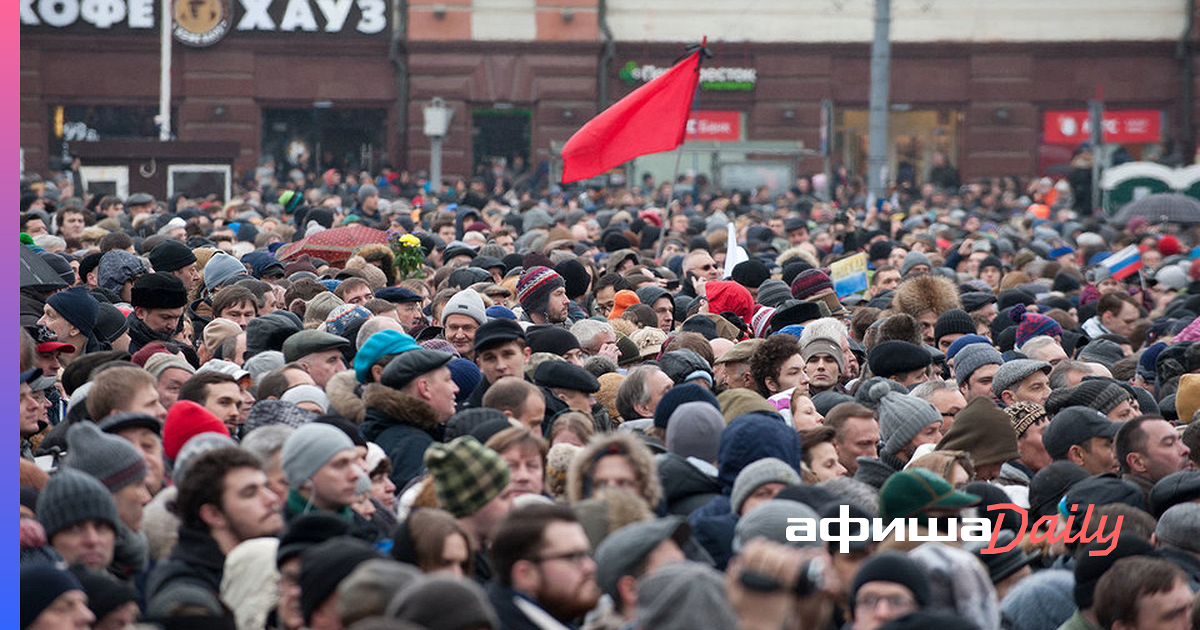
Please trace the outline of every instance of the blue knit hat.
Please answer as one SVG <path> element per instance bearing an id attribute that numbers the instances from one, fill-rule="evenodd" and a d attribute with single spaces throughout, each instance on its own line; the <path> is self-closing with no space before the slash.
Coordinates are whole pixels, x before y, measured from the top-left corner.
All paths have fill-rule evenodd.
<path id="1" fill-rule="evenodd" d="M 396 330 L 388 329 L 377 332 L 369 337 L 355 355 L 353 366 L 357 380 L 361 383 L 368 383 L 371 369 L 383 356 L 398 354 L 405 351 L 420 348 L 412 336 Z"/>
<path id="2" fill-rule="evenodd" d="M 54 294 L 47 299 L 47 303 L 65 319 L 79 330 L 81 334 L 87 337 L 92 337 L 99 310 L 99 303 L 85 287 L 74 287 Z"/>
<path id="3" fill-rule="evenodd" d="M 953 359 L 957 354 L 961 350 L 968 345 L 978 343 L 984 343 L 990 346 L 992 341 L 984 336 L 976 334 L 968 334 L 960 337 L 950 344 L 946 352 L 946 359 Z"/>
<path id="4" fill-rule="evenodd" d="M 690 402 L 708 402 L 720 411 L 720 405 L 715 395 L 707 388 L 695 383 L 687 383 L 673 387 L 660 400 L 654 411 L 654 424 L 657 428 L 665 430 L 668 426 L 668 422 L 672 414 L 680 405 Z"/>
<path id="5" fill-rule="evenodd" d="M 446 366 L 450 370 L 452 378 L 458 386 L 459 390 L 456 396 L 456 403 L 462 403 L 467 399 L 482 380 L 482 375 L 480 370 L 472 361 L 458 357 L 451 360 Z"/>
<path id="6" fill-rule="evenodd" d="M 213 292 L 230 279 L 237 275 L 246 273 L 244 265 L 231 255 L 223 252 L 218 252 L 211 257 L 204 266 L 204 282 L 206 290 Z"/>

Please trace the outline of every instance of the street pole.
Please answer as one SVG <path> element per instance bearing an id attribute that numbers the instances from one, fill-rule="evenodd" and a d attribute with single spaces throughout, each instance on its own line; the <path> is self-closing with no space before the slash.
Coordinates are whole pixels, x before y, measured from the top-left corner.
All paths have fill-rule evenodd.
<path id="1" fill-rule="evenodd" d="M 429 106 L 424 107 L 424 132 L 431 140 L 430 167 L 430 181 L 431 187 L 435 194 L 440 194 L 442 186 L 442 142 L 448 132 L 451 119 L 453 115 L 453 109 L 447 106 L 442 98 L 434 97 Z"/>
<path id="2" fill-rule="evenodd" d="M 443 136 L 431 136 L 431 152 L 430 157 L 431 161 L 430 172 L 430 179 L 433 189 L 436 194 L 440 194 L 442 179 L 442 148 Z"/>
<path id="3" fill-rule="evenodd" d="M 1098 90 L 1097 98 L 1088 102 L 1089 113 L 1090 137 L 1092 145 L 1092 177 L 1091 186 L 1092 202 L 1088 212 L 1093 212 L 1097 208 L 1101 208 L 1107 211 L 1102 202 L 1101 195 L 1101 177 L 1104 133 L 1103 124 L 1103 116 L 1104 108 L 1101 94 Z"/>
<path id="4" fill-rule="evenodd" d="M 887 176 L 888 122 L 888 108 L 890 73 L 890 43 L 889 39 L 890 19 L 890 0 L 875 0 L 874 37 L 871 52 L 869 104 L 869 141 L 867 167 L 868 203 L 873 205 L 876 200 L 886 195 Z"/>
<path id="5" fill-rule="evenodd" d="M 159 125 L 159 141 L 170 141 L 171 119 L 170 105 L 171 99 L 171 75 L 172 53 L 171 30 L 173 19 L 171 8 L 171 0 L 161 0 L 160 50 L 160 92 L 158 121 Z"/>

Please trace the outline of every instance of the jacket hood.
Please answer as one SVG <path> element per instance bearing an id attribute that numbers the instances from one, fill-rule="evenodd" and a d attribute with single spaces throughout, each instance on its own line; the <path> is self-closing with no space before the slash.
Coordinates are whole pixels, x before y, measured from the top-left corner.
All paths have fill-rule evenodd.
<path id="1" fill-rule="evenodd" d="M 798 434 L 776 414 L 753 412 L 735 418 L 722 432 L 718 454 L 719 480 L 725 493 L 730 492 L 737 476 L 745 466 L 762 458 L 774 457 L 788 464 L 799 474 L 801 469 L 801 442 Z"/>
<path id="2" fill-rule="evenodd" d="M 325 390 L 330 402 L 331 409 L 341 415 L 352 420 L 356 423 L 361 424 L 365 416 L 364 397 L 360 397 L 358 390 L 359 384 L 356 379 L 354 370 L 347 370 L 334 375 L 327 383 Z"/>
<path id="3" fill-rule="evenodd" d="M 567 496 L 572 504 L 592 496 L 591 476 L 595 463 L 607 454 L 624 454 L 634 469 L 636 480 L 639 486 L 637 492 L 652 510 L 657 507 L 663 496 L 663 491 L 653 454 L 637 437 L 628 432 L 619 432 L 603 435 L 598 435 L 576 454 L 568 471 L 567 488 Z"/>
<path id="4" fill-rule="evenodd" d="M 690 463 L 687 459 L 673 453 L 665 453 L 655 457 L 665 497 L 669 507 L 693 497 L 705 497 L 703 501 L 705 503 L 716 495 L 721 493 L 721 485 L 717 478 L 709 475 Z"/>
<path id="5" fill-rule="evenodd" d="M 377 383 L 372 383 L 365 386 L 362 398 L 367 416 L 378 422 L 402 425 L 409 425 L 427 432 L 439 424 L 437 412 L 427 403 L 396 390 Z"/>

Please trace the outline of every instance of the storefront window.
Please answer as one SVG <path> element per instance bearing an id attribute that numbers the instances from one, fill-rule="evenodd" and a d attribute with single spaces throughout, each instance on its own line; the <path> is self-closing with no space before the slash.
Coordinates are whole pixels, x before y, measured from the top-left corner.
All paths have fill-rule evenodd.
<path id="1" fill-rule="evenodd" d="M 50 110 L 49 143 L 50 155 L 65 153 L 65 143 L 116 139 L 157 138 L 159 133 L 155 119 L 158 114 L 158 106 L 116 105 L 51 105 Z M 178 115 L 177 108 L 172 108 L 172 136 L 176 134 Z"/>
<path id="2" fill-rule="evenodd" d="M 911 181 L 917 186 L 927 181 L 934 166 L 933 154 L 941 153 L 953 163 L 957 155 L 960 112 L 956 109 L 910 109 L 889 112 L 888 172 L 890 181 Z M 865 109 L 840 109 L 835 107 L 833 155 L 835 162 L 848 166 L 853 174 L 865 175 L 868 153 L 869 112 Z"/>
<path id="3" fill-rule="evenodd" d="M 382 165 L 386 148 L 385 132 L 387 124 L 387 111 L 382 108 L 349 108 L 315 107 L 311 108 L 264 108 L 263 114 L 262 155 L 273 157 L 279 176 L 294 168 L 320 173 L 332 167 L 352 172 L 363 170 L 375 171 Z"/>

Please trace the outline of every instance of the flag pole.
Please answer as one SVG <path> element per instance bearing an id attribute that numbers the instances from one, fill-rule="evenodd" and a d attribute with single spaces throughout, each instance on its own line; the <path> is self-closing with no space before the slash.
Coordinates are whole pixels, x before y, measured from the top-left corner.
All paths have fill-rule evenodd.
<path id="1" fill-rule="evenodd" d="M 670 195 L 667 201 L 666 206 L 661 214 L 663 223 L 655 249 L 657 258 L 661 263 L 662 254 L 665 244 L 665 236 L 669 228 L 674 206 L 679 205 L 674 198 L 676 184 L 681 166 L 682 146 L 686 141 L 686 129 L 685 138 L 676 149 L 677 153 L 673 174 L 670 183 Z M 695 72 L 699 73 L 701 64 L 705 58 L 711 58 L 712 54 L 707 49 L 707 36 L 703 35 L 699 46 L 688 46 L 685 50 L 684 58 L 699 50 Z M 697 81 L 696 91 L 698 95 L 700 85 Z M 680 61 L 676 60 L 672 65 L 673 66 Z"/>

